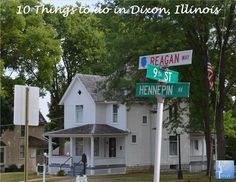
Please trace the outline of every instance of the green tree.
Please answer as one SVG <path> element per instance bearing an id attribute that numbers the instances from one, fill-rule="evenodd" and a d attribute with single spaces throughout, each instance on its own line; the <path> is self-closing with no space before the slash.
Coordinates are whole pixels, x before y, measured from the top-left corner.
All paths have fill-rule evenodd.
<path id="1" fill-rule="evenodd" d="M 114 79 L 111 84 L 109 90 L 115 91 L 120 90 L 121 91 L 117 98 L 126 102 L 134 99 L 135 83 L 146 81 L 144 74 L 137 70 L 138 56 L 151 54 L 159 52 L 167 52 L 176 51 L 176 46 L 180 50 L 189 49 L 193 49 L 193 62 L 191 66 L 176 69 L 180 74 L 182 80 L 191 82 L 191 89 L 189 101 L 190 111 L 190 129 L 193 131 L 203 131 L 205 135 L 207 151 L 208 169 L 210 168 L 211 148 L 211 133 L 213 129 L 213 121 L 215 117 L 214 113 L 219 114 L 216 117 L 217 138 L 219 143 L 218 148 L 219 158 L 224 158 L 224 140 L 222 140 L 224 134 L 222 126 L 223 120 L 222 114 L 224 109 L 227 104 L 225 98 L 235 93 L 235 72 L 231 71 L 236 69 L 233 59 L 235 59 L 235 16 L 234 9 L 235 5 L 233 1 L 228 1 L 224 4 L 220 1 L 212 1 L 208 2 L 204 1 L 174 1 L 158 2 L 148 1 L 144 2 L 115 0 L 117 1 L 109 1 L 103 6 L 120 7 L 128 7 L 135 4 L 140 6 L 151 7 L 155 6 L 170 8 L 173 12 L 178 4 L 188 4 L 191 6 L 204 8 L 214 6 L 222 9 L 219 15 L 211 14 L 195 14 L 191 15 L 183 14 L 176 15 L 172 12 L 171 16 L 161 15 L 139 14 L 135 15 L 123 14 L 119 15 L 109 14 L 109 18 L 103 14 L 104 28 L 106 26 L 108 47 L 111 48 L 109 57 L 114 60 L 113 67 L 116 71 L 112 74 Z M 215 81 L 221 80 L 219 85 L 214 92 L 210 92 L 208 85 L 207 62 L 210 56 L 215 74 L 219 69 L 221 76 Z M 123 92 L 121 92 L 126 89 L 131 90 L 129 94 L 124 97 Z M 217 112 L 215 112 L 215 105 L 214 94 L 217 95 Z M 221 94 L 217 94 L 219 89 Z"/>
<path id="2" fill-rule="evenodd" d="M 100 20 L 93 14 L 81 14 L 77 12 L 74 14 L 64 18 L 61 14 L 51 15 L 45 15 L 44 19 L 54 27 L 58 34 L 57 39 L 61 42 L 62 56 L 61 60 L 58 64 L 54 65 L 53 72 L 53 81 L 52 86 L 50 90 L 51 98 L 51 102 L 49 106 L 49 116 L 52 121 L 47 128 L 49 130 L 61 129 L 64 128 L 63 107 L 58 105 L 59 102 L 63 95 L 73 78 L 77 73 L 96 74 L 102 75 L 106 74 L 106 68 L 107 64 L 103 61 L 106 53 L 104 38 L 104 34 L 101 30 Z M 61 147 L 64 141 L 62 139 L 59 141 Z M 63 152 L 63 147 L 60 148 L 60 154 L 64 153 Z"/>
<path id="3" fill-rule="evenodd" d="M 32 11 L 27 14 L 17 14 L 18 6 L 25 5 L 32 7 L 39 5 L 40 1 L 34 0 L 4 0 L 0 2 L 1 36 L 0 42 L 1 52 L 1 66 L 3 66 L 3 72 L 1 72 L 1 107 L 3 111 L 7 111 L 13 107 L 13 90 L 14 84 L 25 84 L 40 87 L 42 91 L 45 89 L 49 89 L 52 82 L 52 68 L 59 60 L 61 52 L 59 41 L 55 39 L 56 35 L 57 35 L 52 26 L 48 25 L 43 19 L 43 16 Z M 8 117 L 3 116 L 1 111 L 1 115 L 7 123 L 12 123 L 12 112 L 6 112 L 10 116 Z M 9 73 L 13 73 L 14 77 L 8 75 L 12 75 Z"/>

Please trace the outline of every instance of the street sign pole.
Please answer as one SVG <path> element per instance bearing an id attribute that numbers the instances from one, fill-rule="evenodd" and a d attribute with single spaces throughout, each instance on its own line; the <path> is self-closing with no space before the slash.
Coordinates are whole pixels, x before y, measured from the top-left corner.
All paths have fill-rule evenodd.
<path id="1" fill-rule="evenodd" d="M 160 182 L 160 171 L 161 155 L 161 151 L 162 133 L 162 129 L 163 117 L 163 113 L 164 97 L 160 95 L 161 96 L 157 96 L 157 111 L 156 126 L 156 130 L 155 147 L 155 153 L 154 170 L 154 182 Z"/>
<path id="2" fill-rule="evenodd" d="M 24 138 L 25 136 L 24 141 L 24 182 L 27 182 L 28 180 L 28 109 L 29 93 L 29 89 L 30 88 L 26 87 L 26 96 L 25 101 L 26 99 L 25 108 L 25 134 Z"/>

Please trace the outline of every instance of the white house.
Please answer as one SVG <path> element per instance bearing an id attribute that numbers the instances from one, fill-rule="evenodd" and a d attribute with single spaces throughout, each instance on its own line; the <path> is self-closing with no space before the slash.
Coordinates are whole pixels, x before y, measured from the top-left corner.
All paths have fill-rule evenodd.
<path id="1" fill-rule="evenodd" d="M 124 173 L 128 171 L 140 169 L 142 170 L 152 168 L 154 163 L 155 143 L 155 128 L 156 114 L 155 110 L 152 106 L 137 102 L 128 107 L 124 104 L 114 101 L 108 101 L 103 98 L 103 89 L 99 86 L 102 82 L 106 81 L 106 77 L 90 75 L 77 74 L 66 91 L 59 104 L 64 106 L 64 129 L 44 134 L 49 137 L 49 144 L 48 165 L 49 173 L 54 174 L 61 168 L 72 175 L 72 168 L 77 172 L 75 165 L 81 160 L 81 156 L 84 152 L 87 157 L 87 175 L 100 174 Z M 184 133 L 180 135 L 181 141 L 181 154 L 182 168 L 192 171 L 197 171 L 206 169 L 206 156 L 205 141 L 203 135 L 196 133 Z M 177 137 L 175 133 L 171 134 L 163 127 L 161 162 L 161 170 L 167 170 L 176 169 L 178 166 L 178 152 Z M 52 140 L 59 137 L 67 138 L 69 146 L 64 156 L 55 155 L 52 146 Z M 169 109 L 165 106 L 163 120 L 168 119 Z M 188 122 L 187 114 L 184 118 L 184 122 Z"/>

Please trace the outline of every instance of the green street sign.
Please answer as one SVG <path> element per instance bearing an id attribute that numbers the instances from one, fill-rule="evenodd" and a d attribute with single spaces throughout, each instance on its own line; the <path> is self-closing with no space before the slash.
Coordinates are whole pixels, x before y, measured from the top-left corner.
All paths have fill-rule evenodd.
<path id="1" fill-rule="evenodd" d="M 165 97 L 189 97 L 189 95 L 190 83 L 183 82 L 180 82 L 176 83 L 169 83 L 165 84 L 151 83 L 137 83 L 136 86 L 136 96 L 139 97 L 154 97 L 160 95 L 164 96 Z"/>
<path id="2" fill-rule="evenodd" d="M 147 72 L 146 77 L 151 79 L 161 81 L 159 82 L 174 83 L 178 82 L 178 77 L 179 73 L 175 71 L 171 70 L 166 70 L 162 69 L 158 66 L 155 66 L 151 64 L 148 64 L 147 68 Z"/>

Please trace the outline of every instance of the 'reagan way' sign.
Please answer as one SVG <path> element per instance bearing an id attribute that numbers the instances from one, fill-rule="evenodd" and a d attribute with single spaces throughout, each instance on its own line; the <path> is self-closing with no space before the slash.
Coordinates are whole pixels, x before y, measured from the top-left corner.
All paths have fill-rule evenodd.
<path id="1" fill-rule="evenodd" d="M 147 65 L 149 64 L 152 64 L 156 66 L 168 67 L 169 66 L 176 66 L 183 65 L 192 64 L 192 50 L 185 50 L 187 51 L 182 51 L 166 53 L 150 55 L 142 56 L 139 57 L 139 69 L 147 69 Z"/>

